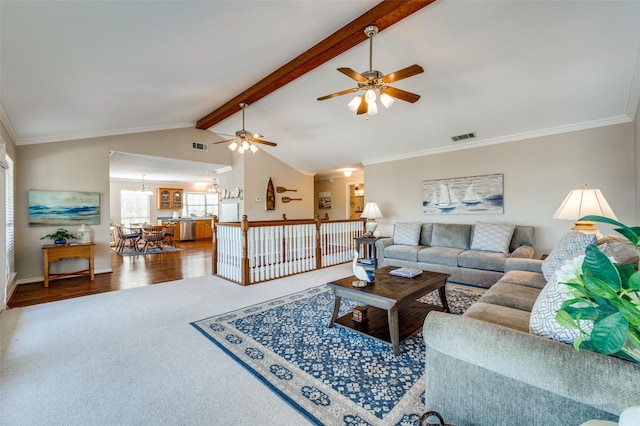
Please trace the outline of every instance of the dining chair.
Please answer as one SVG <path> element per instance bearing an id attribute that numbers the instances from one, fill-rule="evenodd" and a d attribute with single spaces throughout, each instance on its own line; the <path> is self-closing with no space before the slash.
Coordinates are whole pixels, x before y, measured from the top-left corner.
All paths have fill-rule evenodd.
<path id="1" fill-rule="evenodd" d="M 174 222 L 163 222 L 164 230 L 164 242 L 169 245 L 173 247 L 176 247 L 174 239 L 175 233 L 175 229 L 178 223 Z"/>
<path id="2" fill-rule="evenodd" d="M 148 226 L 143 228 L 142 227 L 142 231 L 140 243 L 145 243 L 140 250 L 145 254 L 147 253 L 149 247 L 156 247 L 161 250 L 163 250 L 164 234 L 164 226 Z"/>
<path id="3" fill-rule="evenodd" d="M 116 251 L 120 253 L 128 246 L 133 249 L 135 249 L 137 244 L 137 240 L 139 239 L 140 235 L 130 229 L 125 227 L 121 224 L 115 224 L 114 227 L 116 235 L 117 242 L 116 243 Z"/>

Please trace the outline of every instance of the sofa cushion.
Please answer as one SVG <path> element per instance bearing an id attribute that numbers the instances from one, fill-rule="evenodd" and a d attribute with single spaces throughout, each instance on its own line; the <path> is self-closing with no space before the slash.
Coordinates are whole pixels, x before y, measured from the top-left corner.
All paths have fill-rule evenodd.
<path id="1" fill-rule="evenodd" d="M 504 275 L 498 282 L 499 283 L 503 282 L 523 286 L 528 286 L 533 287 L 538 289 L 542 289 L 547 283 L 542 273 L 524 270 L 511 270 Z"/>
<path id="2" fill-rule="evenodd" d="M 421 246 L 397 245 L 392 245 L 384 248 L 384 257 L 386 258 L 400 260 L 410 261 L 414 262 L 418 261 L 418 253 L 421 249 L 425 248 Z"/>
<path id="3" fill-rule="evenodd" d="M 509 256 L 508 254 L 485 251 L 473 250 L 467 250 L 461 252 L 458 257 L 458 266 L 468 268 L 504 272 L 505 268 L 506 260 Z"/>
<path id="4" fill-rule="evenodd" d="M 498 282 L 486 291 L 484 295 L 477 301 L 480 302 L 503 306 L 530 312 L 541 290 L 533 287 L 525 286 L 503 282 Z"/>
<path id="5" fill-rule="evenodd" d="M 421 228 L 419 244 L 423 246 L 432 246 L 432 239 L 433 223 L 425 223 L 421 225 Z"/>
<path id="6" fill-rule="evenodd" d="M 511 240 L 510 251 L 512 252 L 519 247 L 524 245 L 529 246 L 534 246 L 534 226 L 516 226 L 514 230 L 513 236 Z"/>
<path id="7" fill-rule="evenodd" d="M 393 235 L 394 245 L 401 245 L 416 246 L 419 244 L 419 240 L 421 228 L 421 224 L 417 223 L 396 223 L 394 226 L 394 231 Z"/>
<path id="8" fill-rule="evenodd" d="M 431 245 L 435 247 L 444 247 L 464 249 L 469 249 L 470 245 L 471 225 L 461 224 L 452 224 L 434 223 Z"/>
<path id="9" fill-rule="evenodd" d="M 509 224 L 496 224 L 480 222 L 476 222 L 473 232 L 473 235 L 470 248 L 473 250 L 478 250 L 505 253 L 509 252 L 510 243 L 515 229 L 515 225 Z"/>
<path id="10" fill-rule="evenodd" d="M 638 264 L 638 255 L 632 243 L 628 239 L 612 235 L 608 236 L 604 236 L 598 240 L 598 248 L 606 255 L 614 258 L 616 263 L 627 263 Z"/>
<path id="11" fill-rule="evenodd" d="M 574 272 L 580 269 L 584 259 L 584 252 L 578 252 L 566 260 L 556 271 L 540 293 L 531 311 L 530 324 L 529 328 L 531 333 L 550 338 L 566 343 L 572 344 L 575 338 L 581 335 L 579 330 L 563 326 L 557 322 L 556 317 L 558 311 L 564 301 L 573 297 L 570 292 L 567 286 L 560 284 L 560 282 L 566 282 L 571 275 L 575 276 Z M 586 321 L 581 323 L 581 327 L 588 331 L 593 326 Z"/>
<path id="12" fill-rule="evenodd" d="M 571 256 L 575 253 L 585 250 L 588 245 L 597 243 L 597 239 L 595 235 L 591 234 L 584 234 L 578 231 L 570 231 L 561 237 L 560 241 L 558 243 L 552 250 L 548 256 L 544 261 L 542 265 L 542 271 L 546 280 L 549 281 L 553 276 L 557 268 L 561 265 Z"/>
<path id="13" fill-rule="evenodd" d="M 524 332 L 529 332 L 529 320 L 530 312 L 503 306 L 484 303 L 478 301 L 472 305 L 463 315 L 463 316 L 472 318 L 495 324 Z"/>
<path id="14" fill-rule="evenodd" d="M 422 247 L 422 249 L 418 252 L 417 257 L 418 262 L 437 264 L 456 267 L 458 266 L 458 256 L 463 250 L 461 249 L 445 247 Z"/>

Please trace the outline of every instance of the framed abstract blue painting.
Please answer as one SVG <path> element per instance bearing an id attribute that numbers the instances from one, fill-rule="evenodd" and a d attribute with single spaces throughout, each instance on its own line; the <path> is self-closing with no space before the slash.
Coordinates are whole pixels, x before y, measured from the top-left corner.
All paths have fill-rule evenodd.
<path id="1" fill-rule="evenodd" d="M 73 225 L 79 226 L 83 224 L 90 225 L 96 225 L 100 223 L 100 201 L 98 192 L 54 191 L 28 191 L 29 226 L 50 226 Z"/>

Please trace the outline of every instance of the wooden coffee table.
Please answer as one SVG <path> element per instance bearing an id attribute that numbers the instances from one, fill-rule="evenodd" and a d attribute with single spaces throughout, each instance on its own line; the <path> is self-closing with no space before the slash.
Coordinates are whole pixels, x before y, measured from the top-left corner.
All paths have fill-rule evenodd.
<path id="1" fill-rule="evenodd" d="M 420 329 L 428 312 L 435 310 L 449 312 L 445 290 L 446 279 L 451 275 L 441 273 L 426 271 L 414 278 L 405 278 L 389 275 L 389 272 L 398 267 L 384 267 L 375 270 L 375 281 L 366 287 L 361 288 L 353 287 L 352 282 L 358 279 L 354 276 L 344 278 L 328 284 L 335 296 L 334 310 L 328 326 L 332 327 L 336 324 L 375 338 L 381 341 L 392 345 L 395 355 L 400 355 L 400 344 Z M 368 305 L 367 321 L 361 322 L 353 321 L 351 312 L 337 319 L 342 297 Z M 431 305 L 416 300 L 434 290 L 438 290 L 443 306 Z"/>

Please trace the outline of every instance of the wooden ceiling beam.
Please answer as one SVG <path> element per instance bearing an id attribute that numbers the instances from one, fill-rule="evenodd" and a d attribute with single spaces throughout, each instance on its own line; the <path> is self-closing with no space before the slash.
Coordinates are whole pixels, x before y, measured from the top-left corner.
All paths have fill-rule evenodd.
<path id="1" fill-rule="evenodd" d="M 242 101 L 251 104 L 264 97 L 317 67 L 350 49 L 368 38 L 364 32 L 364 28 L 369 25 L 376 25 L 382 31 L 406 17 L 427 6 L 436 0 L 385 0 L 377 5 L 286 64 L 270 74 L 220 107 L 198 121 L 196 127 L 204 131 L 242 109 L 238 106 Z"/>

